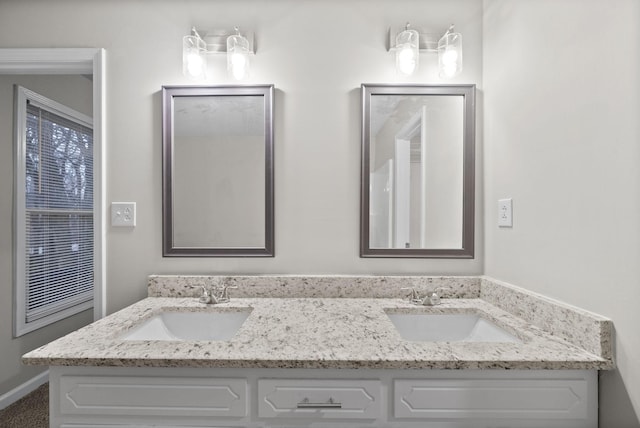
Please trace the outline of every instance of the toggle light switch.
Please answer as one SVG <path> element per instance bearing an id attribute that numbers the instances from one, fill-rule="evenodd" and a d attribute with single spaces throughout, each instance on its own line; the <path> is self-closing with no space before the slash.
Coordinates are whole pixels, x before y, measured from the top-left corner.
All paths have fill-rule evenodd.
<path id="1" fill-rule="evenodd" d="M 111 205 L 111 225 L 118 227 L 132 227 L 136 226 L 136 202 L 113 202 Z"/>

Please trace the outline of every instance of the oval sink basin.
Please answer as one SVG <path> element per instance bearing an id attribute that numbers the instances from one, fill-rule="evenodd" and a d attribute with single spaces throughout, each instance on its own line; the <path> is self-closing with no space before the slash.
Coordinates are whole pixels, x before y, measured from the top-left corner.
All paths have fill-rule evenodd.
<path id="1" fill-rule="evenodd" d="M 143 340 L 200 341 L 221 341 L 230 340 L 237 332 L 249 315 L 251 311 L 221 312 L 178 312 L 166 311 L 145 320 L 139 325 L 129 330 L 118 338 L 125 340 Z"/>
<path id="2" fill-rule="evenodd" d="M 476 314 L 403 314 L 387 314 L 402 338 L 409 341 L 454 342 L 521 342 L 520 339 Z"/>

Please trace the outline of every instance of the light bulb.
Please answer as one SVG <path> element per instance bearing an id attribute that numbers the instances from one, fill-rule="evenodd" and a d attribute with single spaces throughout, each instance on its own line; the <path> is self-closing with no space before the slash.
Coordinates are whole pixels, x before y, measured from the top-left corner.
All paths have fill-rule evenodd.
<path id="1" fill-rule="evenodd" d="M 396 69 L 398 73 L 408 76 L 413 74 L 417 69 L 419 61 L 419 34 L 416 30 L 412 30 L 407 28 L 396 36 Z"/>
<path id="2" fill-rule="evenodd" d="M 458 53 L 456 49 L 448 46 L 445 50 L 442 56 L 442 63 L 446 65 L 455 64 L 457 61 L 458 57 Z"/>
<path id="3" fill-rule="evenodd" d="M 203 73 L 203 66 L 204 62 L 202 56 L 195 52 L 188 53 L 186 58 L 187 64 L 186 66 L 188 75 L 195 78 L 200 77 Z"/>
<path id="4" fill-rule="evenodd" d="M 235 80 L 241 80 L 249 76 L 249 61 L 250 45 L 248 39 L 244 37 L 238 32 L 238 34 L 229 36 L 227 39 L 227 66 L 228 72 Z"/>
<path id="5" fill-rule="evenodd" d="M 453 27 L 452 25 L 445 35 L 438 41 L 438 51 L 439 73 L 440 77 L 449 78 L 456 76 L 462 71 L 462 37 L 460 33 L 453 32 Z"/>
<path id="6" fill-rule="evenodd" d="M 454 77 L 457 73 L 458 69 L 455 63 L 452 64 L 446 65 L 444 65 L 441 69 L 441 73 L 442 77 L 449 77 L 447 78 Z"/>
<path id="7" fill-rule="evenodd" d="M 416 56 L 414 51 L 410 46 L 402 47 L 398 53 L 398 60 L 397 65 L 400 72 L 405 75 L 411 75 L 415 70 L 417 65 Z"/>
<path id="8" fill-rule="evenodd" d="M 197 35 L 183 37 L 183 74 L 187 77 L 194 79 L 202 79 L 206 77 L 206 58 L 205 60 L 206 45 L 204 41 Z"/>
<path id="9" fill-rule="evenodd" d="M 244 78 L 246 74 L 247 59 L 245 54 L 239 53 L 233 53 L 231 57 L 231 71 L 233 76 L 236 80 L 240 80 Z"/>

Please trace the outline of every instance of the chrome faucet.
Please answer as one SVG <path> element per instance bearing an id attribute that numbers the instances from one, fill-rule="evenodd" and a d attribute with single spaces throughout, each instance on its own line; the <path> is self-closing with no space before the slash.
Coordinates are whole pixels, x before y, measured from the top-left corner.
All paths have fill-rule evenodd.
<path id="1" fill-rule="evenodd" d="M 407 296 L 408 300 L 412 303 L 416 305 L 431 306 L 439 305 L 441 303 L 441 299 L 437 292 L 441 290 L 445 290 L 447 288 L 440 287 L 433 291 L 429 291 L 425 296 L 421 298 L 418 292 L 414 288 L 410 287 L 411 288 L 401 288 L 401 290 L 409 290 L 410 292 Z"/>
<path id="2" fill-rule="evenodd" d="M 212 286 L 208 287 L 204 285 L 191 286 L 194 287 L 200 287 L 202 290 L 202 294 L 199 298 L 199 303 L 212 304 L 217 304 L 229 302 L 230 300 L 228 292 L 228 289 L 237 289 L 237 286 L 229 286 L 225 284 L 221 287 L 217 286 Z"/>

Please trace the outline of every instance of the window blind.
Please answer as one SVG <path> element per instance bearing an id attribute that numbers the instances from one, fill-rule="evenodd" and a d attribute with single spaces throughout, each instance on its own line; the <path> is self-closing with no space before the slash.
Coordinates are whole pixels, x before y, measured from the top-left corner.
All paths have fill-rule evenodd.
<path id="1" fill-rule="evenodd" d="M 93 259 L 94 234 L 93 213 L 93 134 L 91 128 L 70 117 L 62 116 L 32 102 L 27 103 L 25 154 L 25 278 L 26 307 L 25 317 L 27 323 L 93 299 L 94 272 Z"/>

